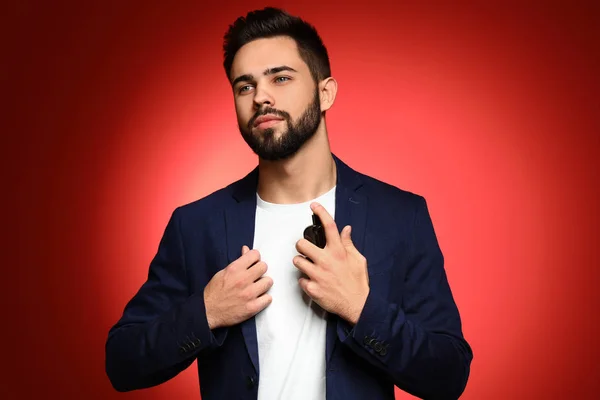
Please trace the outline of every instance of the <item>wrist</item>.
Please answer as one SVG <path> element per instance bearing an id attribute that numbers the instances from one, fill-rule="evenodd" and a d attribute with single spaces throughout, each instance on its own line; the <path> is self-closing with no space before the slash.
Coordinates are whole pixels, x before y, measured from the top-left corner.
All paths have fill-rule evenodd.
<path id="1" fill-rule="evenodd" d="M 208 302 L 206 296 L 206 292 L 204 295 L 205 305 L 205 309 L 207 322 L 209 329 L 210 330 L 214 330 L 212 329 L 218 328 L 218 322 L 214 316 L 213 317 L 212 308 L 213 308 L 210 302 Z"/>
<path id="2" fill-rule="evenodd" d="M 368 295 L 370 291 L 370 288 L 367 288 L 366 292 L 357 299 L 349 309 L 349 314 L 344 319 L 354 326 L 356 325 L 364 308 Z"/>
<path id="3" fill-rule="evenodd" d="M 217 328 L 221 327 L 221 323 L 220 323 L 219 319 L 208 313 L 208 310 L 206 315 L 208 326 L 210 330 L 213 330 Z"/>

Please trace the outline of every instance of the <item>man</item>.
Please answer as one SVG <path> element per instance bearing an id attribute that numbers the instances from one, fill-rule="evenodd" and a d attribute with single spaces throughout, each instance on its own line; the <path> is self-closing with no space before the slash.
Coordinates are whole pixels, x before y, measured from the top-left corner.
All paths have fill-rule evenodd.
<path id="1" fill-rule="evenodd" d="M 196 202 L 177 208 L 169 220 L 146 282 L 125 308 L 122 318 L 110 331 L 106 346 L 106 371 L 114 387 L 120 392 L 149 387 L 168 381 L 197 359 L 202 399 L 394 399 L 394 385 L 416 396 L 429 399 L 456 399 L 462 394 L 468 378 L 472 353 L 461 332 L 461 321 L 446 278 L 442 257 L 424 199 L 352 170 L 330 151 L 324 114 L 334 103 L 338 85 L 331 75 L 326 48 L 312 26 L 278 9 L 266 8 L 237 19 L 224 37 L 225 69 L 232 88 L 241 136 L 259 157 L 258 167 L 244 178 Z M 312 223 L 313 213 L 323 224 L 326 246 L 318 246 L 303 237 L 304 230 Z"/>

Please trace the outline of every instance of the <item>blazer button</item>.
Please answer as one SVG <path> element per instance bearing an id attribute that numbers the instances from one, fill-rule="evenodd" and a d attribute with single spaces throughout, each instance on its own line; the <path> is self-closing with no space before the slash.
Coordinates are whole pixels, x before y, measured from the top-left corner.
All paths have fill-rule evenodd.
<path id="1" fill-rule="evenodd" d="M 382 346 L 381 342 L 377 341 L 377 343 L 376 341 L 373 347 L 376 352 L 379 353 L 382 351 Z"/>
<path id="2" fill-rule="evenodd" d="M 374 339 L 368 336 L 365 336 L 363 342 L 366 345 L 370 345 L 373 340 Z"/>
<path id="3" fill-rule="evenodd" d="M 385 356 L 387 353 L 387 346 L 384 346 L 380 352 L 378 353 L 382 356 Z"/>
<path id="4" fill-rule="evenodd" d="M 247 386 L 250 390 L 251 389 L 254 387 L 256 380 L 253 376 L 247 376 L 246 381 Z"/>
<path id="5" fill-rule="evenodd" d="M 187 351 L 185 347 L 181 346 L 180 348 L 179 346 L 179 353 L 181 354 L 185 354 Z"/>
<path id="6" fill-rule="evenodd" d="M 197 347 L 201 345 L 201 340 L 199 339 L 195 339 L 193 343 L 195 347 Z"/>

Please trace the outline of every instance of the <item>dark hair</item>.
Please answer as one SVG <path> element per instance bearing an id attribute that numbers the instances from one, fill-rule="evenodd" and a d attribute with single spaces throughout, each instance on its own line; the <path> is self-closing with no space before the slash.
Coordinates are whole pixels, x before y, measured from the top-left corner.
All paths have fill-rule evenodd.
<path id="1" fill-rule="evenodd" d="M 224 37 L 223 49 L 224 53 L 224 68 L 229 79 L 234 57 L 241 47 L 248 43 L 257 39 L 281 36 L 288 36 L 296 41 L 300 56 L 307 65 L 313 78 L 317 83 L 331 75 L 329 58 L 326 48 L 314 27 L 300 18 L 289 14 L 281 9 L 269 7 L 260 10 L 251 11 L 244 17 L 240 17 L 230 26 Z"/>

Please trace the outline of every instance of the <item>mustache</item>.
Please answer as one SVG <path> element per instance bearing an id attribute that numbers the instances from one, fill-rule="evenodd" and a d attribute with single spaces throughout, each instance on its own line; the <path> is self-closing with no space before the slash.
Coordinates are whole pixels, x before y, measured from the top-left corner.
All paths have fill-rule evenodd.
<path id="1" fill-rule="evenodd" d="M 290 116 L 287 112 L 278 110 L 270 107 L 266 107 L 262 109 L 257 111 L 254 115 L 249 121 L 248 124 L 248 129 L 252 129 L 253 126 L 256 119 L 261 116 L 269 114 L 278 116 L 288 121 L 290 120 Z"/>

